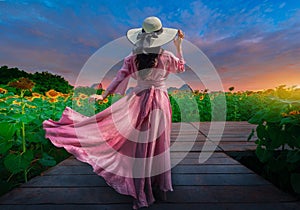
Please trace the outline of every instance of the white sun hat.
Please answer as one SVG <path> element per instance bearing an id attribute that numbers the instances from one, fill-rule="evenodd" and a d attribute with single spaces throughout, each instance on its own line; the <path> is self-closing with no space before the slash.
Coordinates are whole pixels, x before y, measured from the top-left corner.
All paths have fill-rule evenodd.
<path id="1" fill-rule="evenodd" d="M 161 46 L 173 40 L 176 36 L 178 32 L 178 29 L 161 27 L 163 26 L 159 18 L 153 16 L 149 17 L 148 17 L 143 21 L 142 28 L 136 28 L 128 30 L 127 35 L 128 40 L 137 48 L 141 48 L 145 49 L 149 48 L 153 48 Z"/>

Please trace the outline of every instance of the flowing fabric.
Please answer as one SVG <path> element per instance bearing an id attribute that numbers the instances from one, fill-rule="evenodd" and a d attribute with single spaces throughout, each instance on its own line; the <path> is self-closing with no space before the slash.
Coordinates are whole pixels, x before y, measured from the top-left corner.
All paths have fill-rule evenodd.
<path id="1" fill-rule="evenodd" d="M 154 187 L 164 191 L 173 191 L 171 178 L 170 145 L 171 117 L 171 108 L 165 82 L 169 73 L 179 73 L 185 71 L 183 58 L 181 54 L 175 55 L 165 50 L 159 55 L 157 64 L 155 68 L 147 69 L 147 76 L 141 79 L 135 63 L 135 55 L 132 53 L 125 58 L 123 65 L 106 90 L 110 93 L 117 93 L 124 94 L 130 77 L 137 79 L 137 86 L 127 95 L 123 97 L 104 110 L 90 117 L 85 116 L 77 112 L 70 107 L 66 107 L 59 121 L 54 121 L 51 119 L 43 121 L 43 128 L 46 132 L 45 137 L 49 139 L 56 147 L 63 147 L 76 158 L 91 165 L 95 173 L 104 178 L 107 184 L 113 188 L 119 193 L 132 196 L 134 200 L 133 208 L 147 207 L 155 201 L 152 191 Z"/>

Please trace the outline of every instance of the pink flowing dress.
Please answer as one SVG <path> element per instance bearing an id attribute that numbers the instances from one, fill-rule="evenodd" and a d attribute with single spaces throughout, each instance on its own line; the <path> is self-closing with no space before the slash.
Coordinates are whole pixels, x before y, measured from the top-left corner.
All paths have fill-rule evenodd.
<path id="1" fill-rule="evenodd" d="M 135 57 L 137 56 L 132 53 L 125 58 L 123 65 L 106 90 L 110 93 L 119 93 L 124 95 L 130 77 L 137 79 L 137 85 L 131 92 L 114 103 L 106 109 L 90 117 L 85 116 L 68 107 L 66 107 L 59 121 L 55 121 L 48 119 L 43 122 L 43 128 L 46 133 L 45 137 L 49 139 L 56 147 L 63 147 L 78 160 L 90 164 L 93 168 L 94 172 L 105 179 L 106 183 L 113 188 L 119 193 L 134 197 L 133 208 L 147 207 L 155 201 L 152 191 L 154 187 L 158 188 L 163 191 L 173 191 L 171 177 L 170 146 L 171 118 L 172 112 L 166 86 L 165 81 L 170 73 L 179 73 L 185 71 L 184 64 L 184 59 L 180 53 L 176 56 L 171 52 L 164 50 L 159 55 L 155 68 L 147 69 L 144 74 L 140 74 L 135 63 Z"/>

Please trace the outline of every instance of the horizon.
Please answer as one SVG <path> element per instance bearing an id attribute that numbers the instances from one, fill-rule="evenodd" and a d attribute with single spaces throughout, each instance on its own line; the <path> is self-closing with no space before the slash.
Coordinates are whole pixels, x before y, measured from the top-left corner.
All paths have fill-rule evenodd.
<path id="1" fill-rule="evenodd" d="M 238 91 L 273 89 L 281 85 L 300 87 L 300 62 L 299 58 L 300 50 L 300 2 L 294 1 L 276 1 L 264 0 L 244 1 L 240 0 L 232 1 L 187 1 L 183 4 L 177 0 L 171 2 L 154 0 L 150 2 L 134 1 L 117 1 L 107 2 L 91 1 L 87 3 L 83 1 L 70 2 L 48 1 L 17 1 L 1 0 L 0 5 L 0 25 L 2 29 L 0 35 L 2 42 L 0 50 L 0 66 L 16 67 L 31 73 L 44 71 L 63 76 L 73 87 L 81 71 L 88 59 L 101 48 L 119 38 L 124 36 L 129 29 L 139 27 L 146 16 L 158 16 L 162 21 L 164 27 L 181 28 L 185 33 L 185 39 L 201 49 L 215 67 L 220 77 L 225 91 L 232 86 Z M 201 84 L 196 83 L 192 74 L 185 72 L 183 76 L 193 89 L 201 89 Z M 113 77 L 116 72 L 114 69 L 102 83 L 106 86 Z M 92 84 L 97 82 L 97 74 L 86 83 Z M 100 72 L 108 69 L 101 69 L 102 63 L 98 63 Z"/>
<path id="2" fill-rule="evenodd" d="M 285 88 L 291 88 L 293 87 L 297 89 L 300 88 L 300 85 L 293 85 L 279 84 L 278 86 L 267 88 L 251 90 L 247 89 L 235 89 L 237 88 L 233 86 L 229 86 L 226 90 L 226 88 L 224 88 L 224 92 L 228 92 L 229 87 L 234 87 L 234 90 L 230 92 L 236 92 L 243 91 L 241 92 L 250 91 L 256 92 L 260 91 L 264 91 L 270 89 L 275 89 L 278 87 L 283 85 L 287 87 Z M 82 87 L 87 87 L 91 88 L 94 85 L 99 84 L 99 82 L 92 83 L 83 85 L 84 84 L 76 85 L 75 85 L 69 82 L 71 81 L 66 80 L 63 75 L 61 75 L 51 72 L 47 71 L 47 72 L 63 77 L 69 84 L 75 88 Z M 180 88 L 184 85 L 187 84 L 193 91 L 197 90 L 201 91 L 207 89 L 203 86 L 199 88 L 195 88 L 191 85 L 189 83 L 185 83 L 180 85 L 166 86 L 168 87 L 166 88 L 175 88 L 179 89 Z M 129 83 L 127 89 L 135 87 L 136 81 L 131 78 Z M 101 83 L 104 90 L 106 89 L 109 84 L 109 81 L 105 81 Z M 36 73 L 34 72 L 29 72 L 23 69 L 18 68 L 17 66 L 12 67 L 6 66 L 9 68 L 17 68 L 31 74 Z M 223 91 L 221 90 L 207 90 L 214 92 Z M 4 67 L 2 66 L 0 66 L 0 67 Z"/>

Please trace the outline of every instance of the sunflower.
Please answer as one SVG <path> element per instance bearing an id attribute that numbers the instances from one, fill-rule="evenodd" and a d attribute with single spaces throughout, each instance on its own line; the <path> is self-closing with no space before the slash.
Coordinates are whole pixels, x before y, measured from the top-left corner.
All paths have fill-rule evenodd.
<path id="1" fill-rule="evenodd" d="M 50 90 L 45 93 L 47 97 L 48 96 L 50 98 L 56 99 L 56 98 L 60 96 L 60 93 L 58 92 L 53 89 Z"/>
<path id="2" fill-rule="evenodd" d="M 176 94 L 180 91 L 176 90 L 173 90 L 172 93 L 174 94 Z"/>
<path id="3" fill-rule="evenodd" d="M 6 94 L 8 91 L 6 89 L 2 88 L 0 88 L 0 94 Z"/>
<path id="4" fill-rule="evenodd" d="M 103 100 L 103 103 L 106 103 L 104 104 L 108 103 L 109 100 L 106 98 Z"/>
<path id="5" fill-rule="evenodd" d="M 292 110 L 294 111 L 290 111 L 289 114 L 290 115 L 300 115 L 300 111 L 296 110 Z"/>
<path id="6" fill-rule="evenodd" d="M 21 103 L 22 102 L 19 102 L 16 100 L 14 100 L 12 104 L 17 105 L 19 105 L 20 107 Z"/>
<path id="7" fill-rule="evenodd" d="M 32 93 L 32 97 L 39 98 L 43 97 L 42 96 L 41 94 L 34 92 Z"/>
<path id="8" fill-rule="evenodd" d="M 202 95 L 199 97 L 199 101 L 200 99 L 201 101 L 204 99 L 204 95 Z"/>
<path id="9" fill-rule="evenodd" d="M 27 104 L 25 105 L 29 108 L 38 108 L 36 106 L 32 106 L 32 105 Z"/>
<path id="10" fill-rule="evenodd" d="M 80 93 L 79 96 L 80 99 L 87 99 L 88 97 L 86 94 Z"/>
<path id="11" fill-rule="evenodd" d="M 49 102 L 54 103 L 58 102 L 57 98 L 50 98 Z"/>
<path id="12" fill-rule="evenodd" d="M 80 100 L 77 100 L 77 104 L 80 108 L 82 106 L 82 102 L 81 104 Z"/>
<path id="13" fill-rule="evenodd" d="M 66 94 L 62 93 L 60 95 L 65 98 L 71 97 L 70 96 L 70 94 Z"/>

